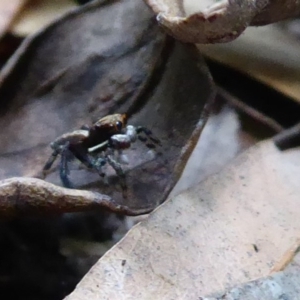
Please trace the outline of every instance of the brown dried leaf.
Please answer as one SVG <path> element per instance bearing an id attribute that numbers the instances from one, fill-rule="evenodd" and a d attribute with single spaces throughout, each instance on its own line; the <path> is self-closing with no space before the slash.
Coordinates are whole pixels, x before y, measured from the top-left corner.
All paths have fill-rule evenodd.
<path id="1" fill-rule="evenodd" d="M 27 2 L 29 2 L 29 0 L 1 0 L 0 5 L 0 38 L 2 38 L 4 34 L 8 31 L 12 23 L 16 17 L 22 10 Z"/>
<path id="2" fill-rule="evenodd" d="M 17 17 L 14 21 L 10 29 L 10 32 L 15 35 L 25 37 L 30 34 L 32 34 L 49 24 L 56 19 L 61 16 L 68 11 L 78 6 L 74 0 L 61 0 L 57 1 L 49 0 L 35 0 L 25 7 L 25 9 Z"/>
<path id="3" fill-rule="evenodd" d="M 290 18 L 296 17 L 300 15 L 300 5 L 299 1 L 291 0 L 269 0 L 268 3 L 260 13 L 252 20 L 251 25 L 257 26 L 260 25 L 264 25 L 276 22 Z"/>
<path id="4" fill-rule="evenodd" d="M 33 178 L 14 177 L 12 178 L 0 181 L 0 217 L 13 217 L 26 216 L 38 213 L 39 214 L 44 214 L 59 213 L 63 211 L 74 212 L 79 211 L 92 210 L 102 208 L 106 208 L 117 213 L 124 213 L 129 215 L 138 214 L 137 210 L 133 212 L 126 207 L 121 206 L 113 202 L 113 200 L 108 196 L 93 192 L 69 189 L 58 187 L 39 179 Z M 149 211 L 140 211 L 140 215 Z"/>
<path id="5" fill-rule="evenodd" d="M 204 300 L 218 300 L 220 299 L 225 300 L 248 299 L 246 300 L 269 299 L 298 299 L 300 293 L 299 284 L 299 254 L 298 256 L 298 263 L 283 272 L 277 273 L 271 276 L 265 278 L 261 278 L 236 287 L 229 291 L 225 291 L 221 294 L 216 297 L 207 298 Z"/>
<path id="6" fill-rule="evenodd" d="M 72 165 L 71 177 L 77 188 L 86 189 L 108 195 L 114 199 L 115 211 L 119 206 L 127 207 L 131 215 L 151 210 L 164 200 L 178 179 L 206 121 L 200 117 L 205 103 L 213 95 L 211 79 L 207 70 L 195 49 L 178 44 L 160 32 L 155 20 L 146 5 L 138 0 L 127 1 L 97 1 L 83 7 L 67 15 L 25 42 L 9 62 L 0 75 L 0 97 L 2 101 L 0 123 L 2 130 L 0 134 L 0 161 L 1 165 L 0 180 L 12 176 L 37 176 L 51 153 L 49 143 L 63 133 L 78 129 L 84 124 L 89 124 L 101 117 L 114 112 L 128 112 L 131 124 L 148 126 L 162 142 L 162 147 L 156 150 L 163 155 L 155 154 L 155 159 L 149 160 L 149 153 L 142 143 L 137 143 L 127 153 L 130 163 L 125 167 L 129 194 L 129 199 L 125 200 L 122 196 L 119 180 L 113 171 L 108 170 L 108 179 L 111 185 L 105 185 L 98 175 L 87 170 L 78 170 L 78 165 Z M 60 186 L 57 169 L 45 179 Z M 41 199 L 37 192 L 36 198 Z"/>
<path id="7" fill-rule="evenodd" d="M 246 151 L 217 175 L 212 176 L 195 187 L 169 200 L 141 223 L 135 227 L 110 251 L 104 255 L 80 283 L 75 291 L 66 299 L 70 300 L 89 299 L 153 299 L 153 295 L 158 299 L 197 299 L 221 293 L 226 289 L 270 274 L 272 268 L 286 256 L 286 251 L 293 245 L 299 237 L 300 223 L 298 209 L 300 188 L 298 180 L 300 169 L 300 158 L 299 149 L 281 153 L 270 140 L 259 144 Z"/>
<path id="8" fill-rule="evenodd" d="M 300 67 L 294 62 L 300 60 L 300 55 L 299 51 L 300 43 L 299 39 L 292 35 L 278 25 L 269 26 L 255 27 L 249 28 L 237 39 L 233 42 L 215 45 L 199 45 L 199 50 L 206 56 L 247 74 L 281 92 L 292 98 L 300 103 L 300 85 L 299 81 L 300 75 Z"/>
<path id="9" fill-rule="evenodd" d="M 299 2 L 291 0 L 290 1 L 280 0 L 273 1 L 271 0 L 246 0 L 248 1 L 235 0 L 229 1 L 225 0 L 219 1 L 209 0 L 205 1 L 185 0 L 177 0 L 173 1 L 167 0 L 145 0 L 157 15 L 157 19 L 159 23 L 167 32 L 183 42 L 198 43 L 214 43 L 227 42 L 236 38 L 250 25 L 256 25 L 267 24 L 300 14 L 300 6 Z"/>
<path id="10" fill-rule="evenodd" d="M 264 0 L 258 0 L 242 1 L 238 0 L 230 1 L 225 0 L 219 1 L 213 1 L 213 0 L 201 2 L 176 0 L 171 2 L 167 0 L 145 0 L 152 8 L 157 15 L 157 19 L 160 25 L 169 33 L 178 39 L 184 42 L 197 43 L 214 43 L 231 41 L 240 35 L 250 23 L 252 19 L 268 2 Z"/>

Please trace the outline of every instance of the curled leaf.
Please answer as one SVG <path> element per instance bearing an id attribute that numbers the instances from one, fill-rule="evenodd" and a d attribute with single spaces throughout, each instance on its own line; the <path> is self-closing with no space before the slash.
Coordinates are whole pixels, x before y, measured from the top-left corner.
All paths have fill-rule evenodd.
<path id="1" fill-rule="evenodd" d="M 161 140 L 161 146 L 151 151 L 141 142 L 136 142 L 126 153 L 129 164 L 124 166 L 128 191 L 127 199 L 123 198 L 119 178 L 111 168 L 106 169 L 108 185 L 97 174 L 85 169 L 79 168 L 76 161 L 70 163 L 70 178 L 77 189 L 83 189 L 110 196 L 111 206 L 103 205 L 115 212 L 121 207 L 127 207 L 127 214 L 138 214 L 149 211 L 165 200 L 168 194 L 177 181 L 205 123 L 206 115 L 201 116 L 205 104 L 214 94 L 211 79 L 208 71 L 195 49 L 175 42 L 161 32 L 151 12 L 143 2 L 136 0 L 128 1 L 95 1 L 68 14 L 23 43 L 21 47 L 0 74 L 0 97 L 2 101 L 0 120 L 1 130 L 0 160 L 1 166 L 0 179 L 11 177 L 38 177 L 51 152 L 49 143 L 62 134 L 78 129 L 85 124 L 91 124 L 99 118 L 112 113 L 129 113 L 129 124 L 145 126 L 153 131 L 154 135 Z M 57 185 L 61 185 L 57 165 L 45 180 Z M 32 197 L 40 201 L 39 189 L 31 189 Z M 69 197 L 69 191 L 64 188 L 59 192 Z M 32 185 L 31 180 L 25 178 L 22 184 Z M 51 194 L 46 200 L 52 202 Z"/>
<path id="2" fill-rule="evenodd" d="M 67 189 L 51 184 L 39 179 L 33 178 L 14 177 L 12 178 L 0 181 L 0 217 L 13 217 L 26 216 L 34 214 L 48 214 L 66 212 L 73 212 L 100 209 L 106 208 L 108 210 L 118 213 L 129 215 L 143 214 L 149 212 L 148 210 L 133 211 L 129 208 L 115 203 L 110 197 L 99 193 L 88 191 L 73 189 Z"/>
<path id="3" fill-rule="evenodd" d="M 169 33 L 178 39 L 184 42 L 197 43 L 218 43 L 231 41 L 240 35 L 250 23 L 252 19 L 267 3 L 267 1 L 256 0 L 242 1 L 238 0 L 230 1 L 225 0 L 219 1 L 206 1 L 203 3 L 192 1 L 187 1 L 177 0 L 172 2 L 165 0 L 145 0 L 157 14 L 157 19 L 160 25 Z"/>
<path id="4" fill-rule="evenodd" d="M 217 43 L 226 42 L 236 39 L 249 25 L 264 25 L 294 16 L 299 15 L 300 11 L 300 7 L 299 2 L 279 0 L 275 1 L 265 0 L 246 0 L 248 1 L 234 0 L 230 1 L 226 0 L 216 1 L 212 0 L 206 1 L 198 1 L 190 0 L 186 1 L 180 0 L 171 1 L 167 0 L 145 0 L 157 15 L 157 19 L 159 23 L 167 32 L 183 42 L 196 43 Z"/>

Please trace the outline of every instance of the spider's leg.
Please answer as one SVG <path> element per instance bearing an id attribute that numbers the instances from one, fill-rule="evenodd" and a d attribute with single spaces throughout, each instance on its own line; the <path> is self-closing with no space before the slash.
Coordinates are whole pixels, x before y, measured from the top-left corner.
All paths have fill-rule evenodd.
<path id="1" fill-rule="evenodd" d="M 95 159 L 94 159 L 92 163 L 94 169 L 95 168 L 97 170 L 99 175 L 104 178 L 106 173 L 102 172 L 102 167 L 106 164 L 107 160 L 106 158 L 99 156 Z M 88 154 L 94 154 L 94 153 L 96 154 L 100 152 L 103 153 L 110 147 L 109 142 L 108 140 L 103 142 L 88 149 L 88 153 L 87 155 L 90 157 Z"/>
<path id="2" fill-rule="evenodd" d="M 53 151 L 52 155 L 51 155 L 46 163 L 43 168 L 43 176 L 46 177 L 47 173 L 47 172 L 51 167 L 56 159 L 60 151 L 57 149 Z"/>
<path id="3" fill-rule="evenodd" d="M 126 154 L 124 154 L 123 150 L 117 150 L 117 161 L 122 164 L 128 165 L 129 164 L 129 160 Z"/>
<path id="4" fill-rule="evenodd" d="M 107 159 L 107 158 L 100 156 L 98 156 L 94 161 L 94 168 L 96 168 L 100 177 L 102 177 L 104 184 L 107 185 L 109 184 L 108 179 L 106 176 L 105 172 L 102 169 L 106 164 L 108 160 Z"/>
<path id="5" fill-rule="evenodd" d="M 88 168 L 93 169 L 95 169 L 101 177 L 104 177 L 105 175 L 102 170 L 102 167 L 106 164 L 106 160 L 104 158 L 100 157 L 99 157 L 95 159 L 90 156 L 84 149 L 78 148 L 71 148 L 70 150 L 76 158 Z"/>
<path id="6" fill-rule="evenodd" d="M 161 143 L 159 139 L 153 136 L 152 131 L 147 128 L 142 126 L 138 126 L 136 129 L 137 135 L 138 135 L 138 139 L 144 143 L 148 148 L 152 149 L 156 148 L 156 145 L 161 146 Z M 144 137 L 139 134 L 144 133 L 145 135 L 145 137 Z"/>
<path id="7" fill-rule="evenodd" d="M 106 156 L 108 162 L 112 167 L 115 171 L 116 173 L 120 178 L 120 184 L 122 189 L 123 197 L 126 198 L 127 198 L 127 187 L 125 174 L 120 164 L 116 161 L 109 155 Z"/>
<path id="8" fill-rule="evenodd" d="M 61 153 L 60 172 L 60 177 L 62 182 L 65 187 L 69 188 L 73 188 L 73 184 L 70 182 L 69 177 L 68 178 L 70 171 L 69 173 L 68 163 L 70 156 L 71 153 L 68 148 L 68 144 L 62 149 Z"/>

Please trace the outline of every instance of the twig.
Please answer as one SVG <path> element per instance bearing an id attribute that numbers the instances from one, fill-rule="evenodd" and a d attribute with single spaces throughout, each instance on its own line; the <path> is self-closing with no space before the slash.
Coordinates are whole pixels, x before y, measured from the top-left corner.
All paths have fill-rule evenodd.
<path id="1" fill-rule="evenodd" d="M 258 111 L 245 103 L 241 101 L 228 92 L 219 86 L 217 89 L 218 95 L 219 95 L 238 110 L 243 112 L 259 122 L 267 126 L 272 129 L 276 132 L 280 132 L 285 129 L 277 122 L 271 118 Z"/>
<path id="2" fill-rule="evenodd" d="M 300 146 L 300 122 L 292 127 L 285 130 L 274 137 L 274 142 L 277 147 L 281 150 L 285 150 L 299 146 Z"/>

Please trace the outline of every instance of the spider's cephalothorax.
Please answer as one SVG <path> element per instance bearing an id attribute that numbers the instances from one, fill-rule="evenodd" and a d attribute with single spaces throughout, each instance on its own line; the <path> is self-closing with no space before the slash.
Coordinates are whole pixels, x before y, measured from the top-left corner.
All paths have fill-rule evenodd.
<path id="1" fill-rule="evenodd" d="M 148 148 L 155 148 L 155 144 L 160 144 L 159 140 L 153 137 L 150 130 L 141 126 L 137 126 L 127 125 L 127 116 L 124 114 L 108 115 L 100 119 L 90 127 L 85 125 L 79 130 L 64 134 L 51 143 L 50 145 L 53 150 L 53 153 L 43 168 L 44 174 L 50 169 L 58 155 L 61 155 L 60 170 L 60 177 L 64 186 L 71 188 L 73 186 L 68 177 L 69 174 L 68 163 L 70 159 L 75 157 L 87 167 L 97 170 L 100 176 L 104 176 L 102 168 L 107 162 L 116 171 L 117 175 L 121 177 L 121 186 L 123 190 L 123 195 L 125 196 L 126 187 L 125 176 L 121 166 L 114 158 L 114 150 L 121 150 L 129 148 L 134 141 L 138 139 L 145 143 Z M 101 156 L 96 156 L 99 152 Z M 144 136 L 139 135 L 143 132 Z"/>

